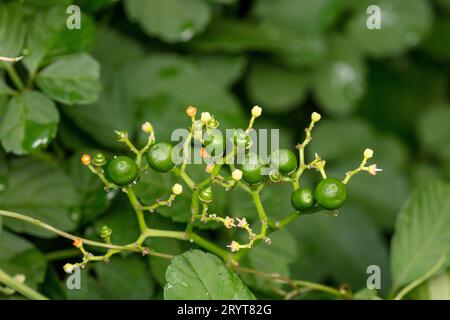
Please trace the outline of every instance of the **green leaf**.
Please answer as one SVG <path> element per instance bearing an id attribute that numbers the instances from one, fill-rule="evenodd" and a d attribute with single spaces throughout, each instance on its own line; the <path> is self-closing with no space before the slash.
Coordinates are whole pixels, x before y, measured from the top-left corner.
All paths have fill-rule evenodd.
<path id="1" fill-rule="evenodd" d="M 299 248 L 299 257 L 292 270 L 292 277 L 320 282 L 331 278 L 336 285 L 348 283 L 355 291 L 365 286 L 368 275 L 366 271 L 369 265 L 378 265 L 381 269 L 382 290 L 386 292 L 389 287 L 389 272 L 387 247 L 380 231 L 372 221 L 364 215 L 358 207 L 347 205 L 341 208 L 338 217 L 321 213 L 299 217 L 299 221 L 292 224 L 287 228 L 297 239 L 297 244 Z"/>
<path id="2" fill-rule="evenodd" d="M 441 68 L 432 67 L 428 64 L 415 63 L 409 64 L 408 68 L 402 68 L 386 63 L 374 63 L 370 71 L 367 96 L 360 108 L 367 118 L 376 123 L 379 128 L 386 131 L 399 133 L 407 139 L 411 139 L 418 122 L 422 116 L 425 107 L 440 103 L 446 99 L 448 90 L 447 83 L 447 73 Z"/>
<path id="3" fill-rule="evenodd" d="M 428 271 L 438 260 L 442 254 L 447 253 L 446 266 L 450 266 L 450 245 L 450 186 L 440 181 L 431 181 L 416 189 L 410 197 L 398 218 L 396 226 L 396 231 L 393 238 L 391 248 L 391 265 L 394 285 L 392 289 L 396 290 L 420 277 Z"/>
<path id="4" fill-rule="evenodd" d="M 70 180 L 58 167 L 42 162 L 29 159 L 18 159 L 11 162 L 8 168 L 7 184 L 5 190 L 0 193 L 0 205 L 3 209 L 21 213 L 40 220 L 64 231 L 70 231 L 74 229 L 75 225 L 70 218 L 70 214 L 78 204 L 78 196 L 75 189 Z M 9 218 L 3 218 L 3 224 L 17 232 L 21 232 L 44 238 L 56 237 L 54 234 L 37 227 L 29 223 Z"/>
<path id="5" fill-rule="evenodd" d="M 447 124 L 450 120 L 450 105 L 441 104 L 433 107 L 422 115 L 417 126 L 417 135 L 423 149 L 437 156 L 444 161 L 450 160 L 450 129 Z"/>
<path id="6" fill-rule="evenodd" d="M 98 0 L 94 1 L 86 0 L 78 0 L 77 3 L 83 11 L 93 13 L 101 12 L 101 11 L 109 8 L 113 6 L 118 3 L 119 3 L 119 0 Z"/>
<path id="7" fill-rule="evenodd" d="M 57 127 L 59 120 L 59 113 L 54 103 L 40 92 L 34 91 L 26 91 L 12 98 L 9 103 L 7 110 L 2 120 L 2 124 L 0 128 L 0 137 L 3 146 L 7 152 L 11 152 L 17 154 L 25 154 L 33 150 L 42 148 L 47 146 L 56 135 Z"/>
<path id="8" fill-rule="evenodd" d="M 164 299 L 169 300 L 252 300 L 256 298 L 254 296 L 238 276 L 233 272 L 227 269 L 221 260 L 217 257 L 209 253 L 205 253 L 199 250 L 191 250 L 175 257 L 168 268 L 166 274 L 167 283 L 164 289 Z"/>
<path id="9" fill-rule="evenodd" d="M 364 9 L 359 9 L 349 23 L 349 35 L 364 51 L 373 56 L 378 57 L 383 57 L 400 54 L 406 50 L 420 43 L 431 26 L 432 20 L 432 11 L 428 1 L 418 0 L 398 0 L 394 1 L 388 0 L 378 0 L 369 2 L 372 5 L 378 5 L 381 10 L 381 29 L 369 29 L 366 24 L 369 16 Z"/>
<path id="10" fill-rule="evenodd" d="M 134 137 L 134 131 L 136 128 L 136 122 L 137 106 L 133 102 L 125 84 L 130 81 L 130 75 L 122 71 L 124 64 L 133 63 L 142 53 L 142 49 L 137 42 L 117 32 L 104 28 L 98 30 L 97 37 L 93 54 L 97 60 L 101 62 L 101 68 L 102 72 L 101 77 L 102 89 L 99 99 L 95 104 L 84 106 L 77 106 L 77 108 L 67 108 L 64 110 L 75 123 L 96 142 L 107 148 L 116 150 L 122 148 L 122 145 L 118 143 L 114 130 L 127 130 L 131 139 Z M 113 50 L 115 54 L 110 54 Z"/>
<path id="11" fill-rule="evenodd" d="M 363 60 L 355 46 L 345 39 L 341 38 L 332 38 L 327 60 L 317 69 L 314 80 L 315 94 L 320 106 L 333 115 L 347 115 L 355 110 L 364 94 L 366 89 L 366 79 L 365 81 L 366 68 Z"/>
<path id="12" fill-rule="evenodd" d="M 17 4 L 4 4 L 0 6 L 0 56 L 7 57 L 15 57 L 19 56 L 23 47 L 25 39 L 26 31 L 26 27 L 21 6 Z"/>
<path id="13" fill-rule="evenodd" d="M 154 283 L 151 277 L 151 273 L 142 257 L 134 256 L 121 257 L 117 256 L 112 258 L 109 264 L 101 263 L 95 264 L 95 268 L 98 278 L 98 282 L 104 293 L 109 299 L 126 299 L 133 300 L 138 299 L 147 300 L 152 298 L 154 291 Z"/>
<path id="14" fill-rule="evenodd" d="M 446 40 L 450 38 L 450 20 L 445 17 L 440 17 L 442 18 L 437 18 L 434 22 L 433 28 L 424 41 L 423 45 L 423 49 L 428 53 L 434 57 L 443 61 L 448 61 L 450 58 L 450 43 Z M 450 8 L 450 1 L 449 6 Z"/>
<path id="15" fill-rule="evenodd" d="M 156 136 L 162 140 L 169 140 L 175 128 L 188 128 L 189 123 L 185 115 L 186 106 L 195 105 L 199 107 L 199 111 L 208 111 L 220 121 L 221 128 L 231 128 L 243 126 L 245 117 L 235 96 L 226 90 L 221 83 L 212 81 L 210 74 L 204 72 L 204 68 L 200 68 L 188 60 L 176 55 L 169 55 L 153 54 L 128 66 L 125 71 L 133 80 L 128 82 L 128 90 L 140 105 L 142 113 L 141 122 L 149 121 L 154 124 Z"/>
<path id="16" fill-rule="evenodd" d="M 246 83 L 246 87 L 250 97 L 255 103 L 263 105 L 269 112 L 283 112 L 291 110 L 301 104 L 305 97 L 308 84 L 308 79 L 305 74 L 278 66 L 260 61 L 255 63 L 252 67 Z"/>
<path id="17" fill-rule="evenodd" d="M 87 230 L 87 237 L 100 240 L 99 234 L 102 225 L 106 225 L 112 229 L 111 239 L 113 243 L 121 244 L 125 245 L 134 242 L 140 236 L 139 227 L 136 219 L 136 215 L 129 203 L 128 199 L 124 196 L 119 196 L 113 203 L 107 212 L 101 217 L 95 221 L 93 230 Z M 115 195 L 114 191 L 110 191 L 109 197 L 113 197 Z"/>
<path id="18" fill-rule="evenodd" d="M 38 68 L 47 62 L 52 58 L 58 56 L 76 53 L 90 49 L 94 40 L 95 32 L 95 27 L 91 19 L 86 15 L 81 15 L 82 27 L 79 29 L 67 29 L 66 22 L 68 16 L 66 12 L 67 6 L 56 6 L 47 9 L 38 11 L 30 25 L 30 31 L 27 37 L 26 43 L 29 53 L 24 59 L 24 63 L 30 73 L 34 74 Z"/>
<path id="19" fill-rule="evenodd" d="M 375 151 L 373 160 L 381 167 L 388 165 L 399 169 L 408 164 L 408 153 L 407 148 L 404 143 L 395 136 L 387 135 L 383 135 L 376 130 L 373 125 L 360 118 L 349 118 L 338 120 L 322 119 L 316 126 L 312 134 L 314 139 L 307 148 L 308 159 L 314 159 L 314 154 L 317 153 L 323 158 L 327 160 L 327 165 L 357 166 L 362 158 L 363 152 L 366 148 L 370 148 Z"/>
<path id="20" fill-rule="evenodd" d="M 1 72 L 0 75 L 0 97 L 2 98 L 6 98 L 3 96 L 7 95 L 11 95 L 15 93 L 15 91 L 11 88 L 8 85 L 5 81 L 3 72 Z M 0 115 L 1 117 L 2 113 L 0 110 Z"/>
<path id="21" fill-rule="evenodd" d="M 450 270 L 449 270 L 441 274 L 436 275 L 420 286 L 412 292 L 408 294 L 407 298 L 417 300 L 450 300 Z"/>
<path id="22" fill-rule="evenodd" d="M 258 0 L 255 5 L 254 12 L 257 17 L 262 20 L 277 24 L 285 25 L 301 32 L 318 32 L 326 30 L 339 16 L 342 12 L 345 1 L 335 0 L 280 0 L 276 1 Z"/>
<path id="23" fill-rule="evenodd" d="M 38 75 L 36 80 L 39 87 L 48 95 L 59 102 L 71 105 L 76 104 L 89 104 L 95 102 L 98 98 L 101 89 L 100 80 L 100 67 L 97 61 L 87 54 L 82 53 L 62 57 L 56 60 L 51 64 L 42 70 Z"/>
<path id="24" fill-rule="evenodd" d="M 196 65 L 200 71 L 206 75 L 213 81 L 219 85 L 225 87 L 229 87 L 236 82 L 245 70 L 246 64 L 246 59 L 242 56 L 220 55 L 203 55 L 199 56 L 193 56 L 192 60 Z"/>
<path id="25" fill-rule="evenodd" d="M 125 0 L 125 6 L 127 15 L 131 21 L 137 22 L 146 33 L 151 36 L 156 36 L 169 43 L 184 42 L 191 40 L 191 38 L 203 30 L 211 19 L 212 13 L 209 4 L 202 0 L 185 0 L 181 1 L 175 0 Z"/>
<path id="26" fill-rule="evenodd" d="M 265 51 L 278 54 L 292 65 L 297 66 L 309 66 L 317 64 L 321 61 L 326 52 L 326 44 L 322 36 L 317 34 L 299 34 L 290 28 L 266 23 L 257 24 L 252 22 L 244 21 L 219 20 L 211 25 L 204 34 L 193 40 L 190 45 L 196 49 L 209 52 L 214 52 L 218 51 L 222 52 L 233 53 L 248 51 Z"/>
<path id="27" fill-rule="evenodd" d="M 14 234 L 7 231 L 2 231 L 0 234 L 0 268 L 5 270 L 8 273 L 13 276 L 17 274 L 22 274 L 26 276 L 26 284 L 34 288 L 44 281 L 45 273 L 47 264 L 44 255 L 39 251 L 35 247 L 32 243 Z"/>
<path id="28" fill-rule="evenodd" d="M 29 6 L 35 6 L 33 7 L 43 8 L 56 5 L 66 5 L 66 6 L 70 5 L 73 1 L 69 0 L 42 0 L 38 1 L 32 0 L 21 0 L 21 2 Z"/>

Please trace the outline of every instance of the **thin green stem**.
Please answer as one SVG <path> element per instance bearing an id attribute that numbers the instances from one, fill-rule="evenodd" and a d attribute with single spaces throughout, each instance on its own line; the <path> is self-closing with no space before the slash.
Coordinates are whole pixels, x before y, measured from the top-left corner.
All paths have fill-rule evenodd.
<path id="1" fill-rule="evenodd" d="M 189 239 L 189 235 L 187 233 L 180 231 L 160 230 L 147 228 L 143 233 L 144 237 L 148 238 L 149 237 L 170 238 L 172 238 L 182 240 L 187 240 Z"/>
<path id="2" fill-rule="evenodd" d="M 189 235 L 189 239 L 196 243 L 196 244 L 213 253 L 220 257 L 221 259 L 225 261 L 229 261 L 232 257 L 232 255 L 226 250 L 220 247 L 209 241 L 194 233 L 190 233 Z"/>
<path id="3" fill-rule="evenodd" d="M 251 194 L 253 202 L 258 213 L 259 218 L 261 223 L 261 229 L 260 234 L 255 237 L 259 238 L 264 238 L 266 234 L 267 226 L 267 215 L 265 211 L 259 195 L 259 191 L 252 191 Z"/>
<path id="4" fill-rule="evenodd" d="M 191 190 L 195 189 L 196 185 L 195 183 L 189 176 L 186 172 L 179 169 L 179 168 L 174 168 L 172 171 L 175 175 L 179 176 L 188 186 Z"/>
<path id="5" fill-rule="evenodd" d="M 139 250 L 131 245 L 122 246 L 118 245 L 108 244 L 87 239 L 76 236 L 63 231 L 58 229 L 43 222 L 37 219 L 21 214 L 4 210 L 0 210 L 0 216 L 12 218 L 24 221 L 32 224 L 36 226 L 44 229 L 50 232 L 70 240 L 80 240 L 84 243 L 82 244 L 109 249 L 115 249 L 123 251 L 131 251 L 136 252 Z"/>
<path id="6" fill-rule="evenodd" d="M 0 270 L 0 283 L 2 283 L 8 287 L 28 298 L 34 300 L 48 300 L 48 298 L 33 289 L 29 287 L 25 284 L 18 281 L 9 275 L 1 269 Z"/>
<path id="7" fill-rule="evenodd" d="M 140 203 L 131 187 L 126 189 L 126 193 L 131 204 L 135 211 L 139 226 L 141 232 L 145 232 L 146 228 L 147 230 L 147 225 L 145 221 L 144 212 L 142 208 Z"/>
<path id="8" fill-rule="evenodd" d="M 17 73 L 13 65 L 9 63 L 5 63 L 5 68 L 9 76 L 16 87 L 21 91 L 25 88 L 25 87 L 20 77 Z"/>

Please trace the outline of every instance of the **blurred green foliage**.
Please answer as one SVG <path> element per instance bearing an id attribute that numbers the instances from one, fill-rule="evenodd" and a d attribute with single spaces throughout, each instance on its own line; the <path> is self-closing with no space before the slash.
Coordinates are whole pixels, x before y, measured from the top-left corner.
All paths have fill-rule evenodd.
<path id="1" fill-rule="evenodd" d="M 450 1 L 446 0 L 125 0 L 76 0 L 82 11 L 81 30 L 67 30 L 66 24 L 68 0 L 2 0 L 0 4 L 0 56 L 26 55 L 14 68 L 27 90 L 22 92 L 6 64 L 0 66 L 0 208 L 29 214 L 65 230 L 97 239 L 100 225 L 107 224 L 113 229 L 112 241 L 119 243 L 132 242 L 138 233 L 132 210 L 124 199 L 114 192 L 107 192 L 79 163 L 80 153 L 101 150 L 110 157 L 124 151 L 115 138 L 114 130 L 127 130 L 134 141 L 143 143 L 139 125 L 148 120 L 155 126 L 157 139 L 168 140 L 173 129 L 187 127 L 189 123 L 184 111 L 188 104 L 215 115 L 222 128 L 244 127 L 251 106 L 258 104 L 264 109 L 259 128 L 280 128 L 282 145 L 292 148 L 303 136 L 311 111 L 318 111 L 323 115 L 307 153 L 310 158 L 317 152 L 326 159 L 329 175 L 340 177 L 357 165 L 366 146 L 374 149 L 376 163 L 385 171 L 375 177 L 359 176 L 352 180 L 349 189 L 350 199 L 337 218 L 320 214 L 299 219 L 287 229 L 273 235 L 272 246 L 257 247 L 245 260 L 246 265 L 264 271 L 335 285 L 348 282 L 355 291 L 366 286 L 367 265 L 380 265 L 382 272 L 382 294 L 387 294 L 391 284 L 391 263 L 396 286 L 404 285 L 428 269 L 425 263 L 404 274 L 402 261 L 415 253 L 407 251 L 391 259 L 390 242 L 398 214 L 413 187 L 433 179 L 450 180 L 450 113 L 449 90 L 450 32 Z M 29 285 L 40 288 L 52 298 L 99 299 L 103 298 L 134 299 L 161 298 L 168 262 L 160 258 L 117 257 L 108 265 L 98 264 L 83 273 L 83 291 L 70 291 L 63 288 L 62 261 L 47 261 L 44 253 L 67 248 L 70 244 L 41 230 L 4 218 L 0 238 L 0 267 L 11 273 L 24 272 Z M 256 214 L 247 195 L 238 191 L 231 194 L 214 190 L 218 198 L 214 205 L 219 213 L 256 219 Z M 189 217 L 187 193 L 170 208 L 161 210 L 162 217 L 151 216 L 150 224 L 180 230 Z M 266 209 L 273 218 L 281 217 L 291 211 L 288 186 L 274 186 L 264 189 L 262 196 Z M 168 175 L 149 173 L 135 188 L 144 201 L 165 195 L 174 182 Z M 147 244 L 161 252 L 180 254 L 191 246 L 171 239 L 158 239 Z M 382 30 L 369 30 L 366 26 L 367 6 L 378 4 L 382 10 Z M 242 277 L 258 297 L 272 297 L 265 282 L 248 275 Z M 425 229 L 414 235 L 404 232 L 396 236 L 393 251 L 408 250 L 408 237 L 418 239 L 431 230 Z M 206 227 L 205 235 L 223 246 L 238 235 Z M 439 185 L 423 202 L 449 199 L 448 188 Z M 192 176 L 204 175 L 204 168 L 192 168 Z M 448 237 L 435 240 L 448 250 Z M 308 176 L 304 182 L 311 185 L 318 176 Z M 440 204 L 449 217 L 448 201 Z M 404 215 L 414 215 L 414 210 L 405 209 Z M 418 290 L 413 297 L 424 297 Z"/>

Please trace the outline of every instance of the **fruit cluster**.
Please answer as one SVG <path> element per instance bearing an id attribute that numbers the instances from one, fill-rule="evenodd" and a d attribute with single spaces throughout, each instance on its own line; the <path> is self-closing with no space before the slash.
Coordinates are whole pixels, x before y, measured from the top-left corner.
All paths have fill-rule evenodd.
<path id="1" fill-rule="evenodd" d="M 160 173 L 174 172 L 192 191 L 192 218 L 186 230 L 192 230 L 194 221 L 198 220 L 204 223 L 213 221 L 221 223 L 227 228 L 237 227 L 246 230 L 250 241 L 246 244 L 240 244 L 234 240 L 229 246 L 232 252 L 252 248 L 258 239 L 270 243 L 268 236 L 270 232 L 269 228 L 276 228 L 279 224 L 271 222 L 263 207 L 258 193 L 267 185 L 277 183 L 292 183 L 291 203 L 297 214 L 306 214 L 326 210 L 333 211 L 341 207 L 347 199 L 346 185 L 354 174 L 364 171 L 374 175 L 380 170 L 374 165 L 366 166 L 367 162 L 373 155 L 373 150 L 365 149 L 363 160 L 358 168 L 348 172 L 343 180 L 327 177 L 325 170 L 326 162 L 317 155 L 313 161 L 306 163 L 304 149 L 310 143 L 312 130 L 321 117 L 318 113 L 313 113 L 304 141 L 296 146 L 299 155 L 288 149 L 278 149 L 272 152 L 265 162 L 251 147 L 253 143 L 251 133 L 254 122 L 262 113 L 262 109 L 256 105 L 252 110 L 252 116 L 246 129 L 235 129 L 229 142 L 218 129 L 219 123 L 209 112 L 202 112 L 200 119 L 196 119 L 197 109 L 191 106 L 185 111 L 191 119 L 189 133 L 182 143 L 183 161 L 178 164 L 174 159 L 174 146 L 167 142 L 156 142 L 152 125 L 147 122 L 141 127 L 148 135 L 148 140 L 145 146 L 139 150 L 130 142 L 126 132 L 118 131 L 119 141 L 126 144 L 135 155 L 135 159 L 123 155 L 117 156 L 108 162 L 100 152 L 93 159 L 88 155 L 82 156 L 82 162 L 101 178 L 107 188 L 120 188 L 127 194 L 134 208 L 138 213 L 144 210 L 153 211 L 163 205 L 169 206 L 177 195 L 181 194 L 184 188 L 178 183 L 173 186 L 171 195 L 167 201 L 158 200 L 154 206 L 143 206 L 133 192 L 131 186 L 148 167 Z M 255 233 L 245 219 L 235 218 L 208 213 L 209 205 L 214 199 L 211 184 L 217 184 L 230 191 L 239 186 L 250 194 L 258 212 L 261 224 L 259 233 Z M 206 170 L 210 177 L 198 183 L 194 182 L 186 171 L 186 166 L 191 155 L 189 147 L 196 141 L 201 143 L 200 154 L 207 164 Z M 300 178 L 304 171 L 313 169 L 319 171 L 322 178 L 313 190 L 300 184 Z M 146 226 L 141 218 L 141 231 L 145 234 Z M 239 151 L 243 156 L 243 161 L 237 161 Z M 232 148 L 228 151 L 226 143 L 232 143 Z"/>

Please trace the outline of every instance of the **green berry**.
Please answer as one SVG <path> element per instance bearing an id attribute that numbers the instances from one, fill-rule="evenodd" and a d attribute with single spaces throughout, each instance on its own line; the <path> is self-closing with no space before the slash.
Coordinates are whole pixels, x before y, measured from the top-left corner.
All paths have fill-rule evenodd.
<path id="1" fill-rule="evenodd" d="M 297 167 L 297 159 L 295 155 L 292 151 L 285 149 L 279 149 L 272 152 L 271 157 L 271 161 L 272 167 L 278 170 L 282 173 L 287 174 L 293 172 Z"/>
<path id="2" fill-rule="evenodd" d="M 260 159 L 258 155 L 254 153 L 248 153 L 244 158 L 244 163 L 240 167 L 240 169 L 243 173 L 243 178 L 247 183 L 252 184 L 256 184 L 261 182 L 265 178 L 262 174 L 263 166 Z"/>
<path id="3" fill-rule="evenodd" d="M 291 203 L 293 207 L 300 212 L 310 210 L 314 204 L 314 200 L 313 193 L 311 189 L 306 187 L 302 187 L 294 191 L 291 196 Z"/>
<path id="4" fill-rule="evenodd" d="M 326 178 L 321 181 L 315 188 L 314 197 L 319 204 L 321 206 L 326 209 L 331 210 L 337 209 L 343 205 L 347 198 L 347 193 L 346 186 L 340 181 L 334 178 Z"/>
<path id="5" fill-rule="evenodd" d="M 225 140 L 222 133 L 219 130 L 215 129 L 209 129 L 205 131 L 204 140 L 204 144 L 208 153 L 209 154 L 213 156 L 219 155 L 223 154 L 223 153 L 225 149 Z"/>
<path id="6" fill-rule="evenodd" d="M 167 172 L 171 170 L 175 165 L 172 159 L 172 151 L 173 147 L 171 144 L 164 142 L 160 142 L 152 145 L 149 149 L 147 153 L 147 161 L 150 167 L 159 172 Z"/>
<path id="7" fill-rule="evenodd" d="M 212 201 L 213 197 L 213 195 L 211 187 L 208 187 L 200 191 L 199 197 L 202 202 L 208 203 Z"/>
<path id="8" fill-rule="evenodd" d="M 106 169 L 106 175 L 108 179 L 115 184 L 119 186 L 124 186 L 128 185 L 133 182 L 136 178 L 138 174 L 138 169 L 135 161 L 128 157 L 124 156 L 118 156 L 109 162 Z"/>

